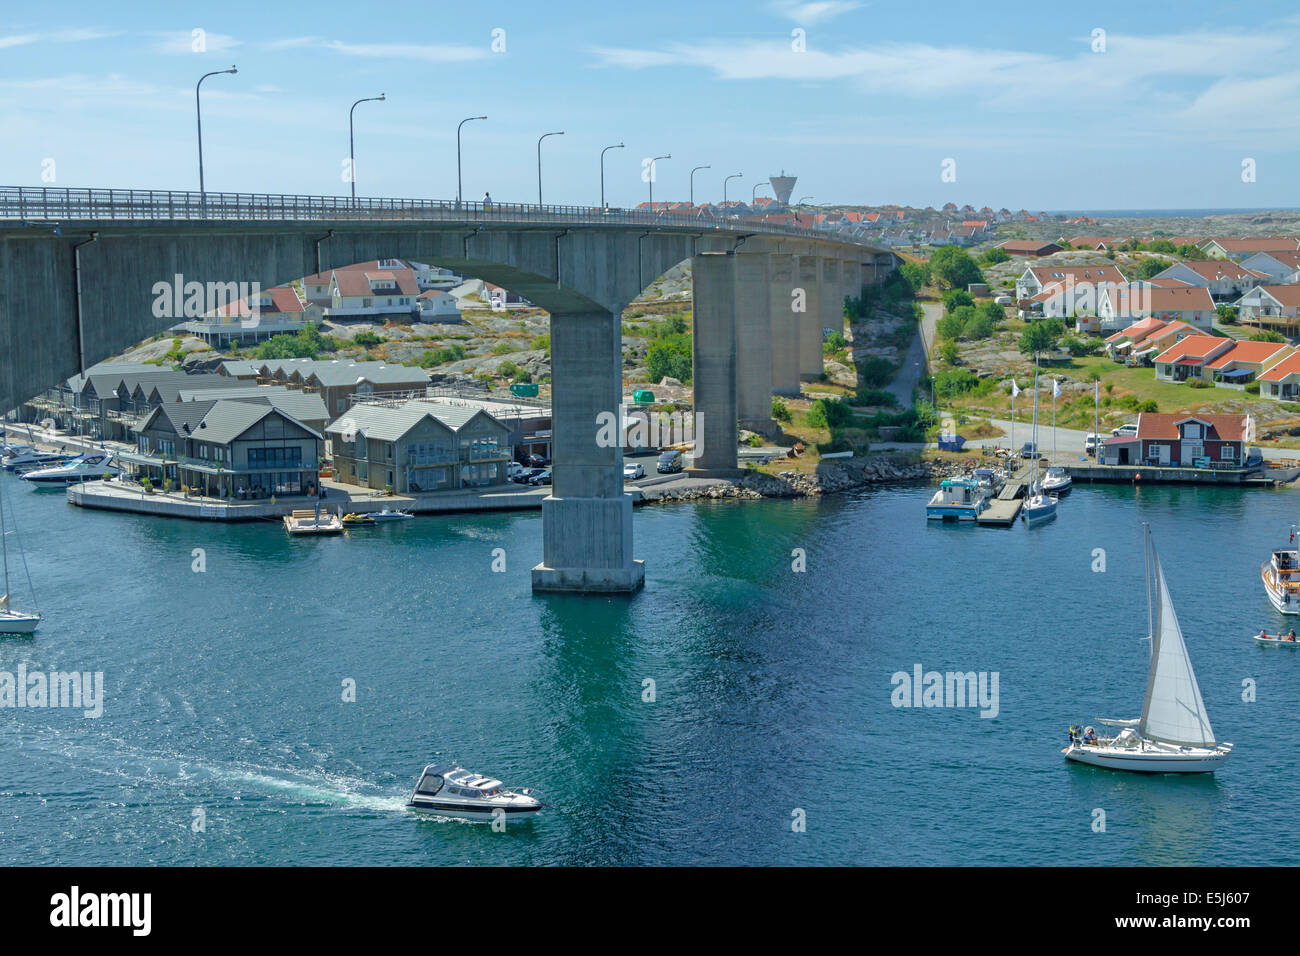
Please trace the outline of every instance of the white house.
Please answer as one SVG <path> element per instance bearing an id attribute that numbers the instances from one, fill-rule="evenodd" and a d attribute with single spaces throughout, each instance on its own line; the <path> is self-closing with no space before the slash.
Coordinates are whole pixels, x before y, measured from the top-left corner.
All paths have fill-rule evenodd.
<path id="1" fill-rule="evenodd" d="M 1208 289 L 1191 287 L 1161 288 L 1148 285 L 1132 287 L 1110 288 L 1101 298 L 1098 304 L 1101 331 L 1121 329 L 1143 318 L 1154 317 L 1166 322 L 1181 321 L 1200 331 L 1210 331 L 1216 310 Z"/>
<path id="2" fill-rule="evenodd" d="M 1288 284 L 1300 282 L 1300 252 L 1275 252 L 1259 252 L 1241 262 L 1243 268 L 1268 275 L 1267 284 Z"/>
<path id="3" fill-rule="evenodd" d="M 1207 288 L 1214 299 L 1235 298 L 1267 280 L 1267 274 L 1249 269 L 1231 260 L 1214 259 L 1178 262 L 1154 276 L 1155 280 L 1171 279 L 1178 280 L 1194 287 Z"/>
<path id="4" fill-rule="evenodd" d="M 1245 294 L 1235 303 L 1239 311 L 1239 320 L 1246 323 L 1292 328 L 1300 324 L 1300 285 L 1261 285 Z"/>
<path id="5" fill-rule="evenodd" d="M 1126 278 L 1116 265 L 1095 265 L 1073 266 L 1050 265 L 1029 267 L 1016 281 L 1016 298 L 1021 299 L 1030 298 L 1044 291 L 1047 286 L 1055 284 L 1081 286 L 1086 284 L 1098 289 L 1112 285 L 1128 283 Z"/>

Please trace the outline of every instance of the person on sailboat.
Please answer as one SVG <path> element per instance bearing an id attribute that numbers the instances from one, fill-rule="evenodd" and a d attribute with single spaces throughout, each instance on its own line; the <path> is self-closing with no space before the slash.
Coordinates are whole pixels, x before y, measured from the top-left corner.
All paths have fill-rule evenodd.
<path id="1" fill-rule="evenodd" d="M 1084 744 L 1095 744 L 1097 739 L 1093 728 L 1090 726 L 1085 729 L 1083 740 Z"/>

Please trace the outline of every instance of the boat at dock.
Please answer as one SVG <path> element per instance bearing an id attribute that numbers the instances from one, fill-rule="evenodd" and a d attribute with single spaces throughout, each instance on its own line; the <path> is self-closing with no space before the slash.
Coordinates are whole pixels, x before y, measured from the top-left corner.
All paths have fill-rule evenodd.
<path id="1" fill-rule="evenodd" d="M 927 519 L 936 520 L 974 521 L 987 506 L 992 487 L 976 478 L 949 478 L 943 480 L 925 508 Z"/>
<path id="2" fill-rule="evenodd" d="M 342 516 L 341 520 L 344 525 L 349 527 L 375 524 L 375 519 L 372 515 L 355 513 L 347 513 Z"/>
<path id="3" fill-rule="evenodd" d="M 1039 475 L 1038 429 L 1038 359 L 1035 353 L 1034 404 L 1031 446 L 1033 450 L 1033 476 L 1030 483 L 1021 515 L 1027 526 L 1042 523 L 1055 517 L 1057 512 L 1058 498 L 1046 491 L 1040 482 Z"/>
<path id="4" fill-rule="evenodd" d="M 340 534 L 344 529 L 343 521 L 338 515 L 323 511 L 318 504 L 315 509 L 296 509 L 282 519 L 288 534 L 296 536 Z"/>
<path id="5" fill-rule="evenodd" d="M 21 472 L 25 470 L 49 466 L 67 461 L 71 456 L 62 453 L 48 452 L 42 452 L 29 447 L 4 458 L 3 467 L 7 470 Z"/>
<path id="6" fill-rule="evenodd" d="M 60 463 L 26 472 L 20 475 L 20 479 L 39 485 L 67 485 L 84 481 L 95 481 L 119 474 L 120 470 L 112 464 L 113 452 L 90 452 Z"/>
<path id="7" fill-rule="evenodd" d="M 1218 742 L 1214 736 L 1163 572 L 1151 538 L 1150 529 L 1144 524 L 1151 657 L 1141 717 L 1134 720 L 1100 719 L 1099 724 L 1121 728 L 1115 736 L 1099 736 L 1092 727 L 1070 726 L 1069 745 L 1061 751 L 1067 759 L 1104 768 L 1153 773 L 1193 773 L 1214 772 L 1226 762 L 1232 750 L 1232 743 Z"/>
<path id="8" fill-rule="evenodd" d="M 369 514 L 377 522 L 383 522 L 407 520 L 415 517 L 412 513 L 400 510 L 391 510 L 386 507 L 383 510 Z"/>
<path id="9" fill-rule="evenodd" d="M 1068 493 L 1072 486 L 1072 478 L 1064 467 L 1052 466 L 1044 473 L 1041 483 L 1042 490 L 1048 494 L 1058 496 Z"/>
<path id="10" fill-rule="evenodd" d="M 1300 549 L 1294 548 L 1274 549 L 1269 560 L 1261 565 L 1261 578 L 1267 597 L 1276 610 L 1283 614 L 1300 614 Z M 1293 526 L 1291 530 L 1291 542 L 1295 542 L 1296 530 Z"/>
<path id="11" fill-rule="evenodd" d="M 533 818 L 544 806 L 528 788 L 515 791 L 504 789 L 501 781 L 472 772 L 451 764 L 435 765 L 426 766 L 407 805 L 412 810 L 442 817 L 487 822 L 503 817 L 510 822 Z"/>
<path id="12" fill-rule="evenodd" d="M 17 531 L 16 524 L 13 531 L 9 531 L 9 523 L 6 519 L 2 488 L 0 489 L 0 562 L 3 566 L 3 592 L 0 596 L 0 634 L 32 634 L 42 619 L 39 611 L 25 611 L 12 608 L 10 601 L 11 596 L 8 537 L 11 533 L 16 535 Z M 30 589 L 34 592 L 20 541 L 17 541 L 18 549 Z"/>

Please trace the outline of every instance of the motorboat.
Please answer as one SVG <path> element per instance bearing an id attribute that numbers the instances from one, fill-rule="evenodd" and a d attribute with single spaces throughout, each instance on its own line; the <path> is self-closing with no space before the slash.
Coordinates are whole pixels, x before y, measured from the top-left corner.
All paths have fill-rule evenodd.
<path id="1" fill-rule="evenodd" d="M 53 465 L 68 461 L 71 456 L 62 453 L 48 452 L 42 452 L 32 448 L 28 448 L 4 459 L 3 465 L 6 470 L 15 471 Z"/>
<path id="2" fill-rule="evenodd" d="M 501 819 L 509 821 L 527 820 L 538 814 L 544 805 L 528 788 L 515 791 L 504 789 L 502 782 L 450 764 L 433 764 L 425 767 L 407 805 L 410 809 L 443 817 L 485 822 Z"/>
<path id="3" fill-rule="evenodd" d="M 399 510 L 391 510 L 385 507 L 382 511 L 369 513 L 375 522 L 383 522 L 408 520 L 414 517 L 412 513 Z"/>
<path id="4" fill-rule="evenodd" d="M 1300 614 L 1300 549 L 1277 549 L 1272 552 L 1270 560 L 1261 565 L 1261 576 L 1265 591 L 1273 607 L 1282 614 Z M 1295 533 L 1293 528 L 1291 537 L 1294 541 Z"/>
<path id="5" fill-rule="evenodd" d="M 981 512 L 987 508 L 991 490 L 990 486 L 974 478 L 949 478 L 942 481 L 939 488 L 932 497 L 926 507 L 927 520 L 975 520 Z"/>
<path id="6" fill-rule="evenodd" d="M 1072 478 L 1066 469 L 1060 466 L 1052 466 L 1047 469 L 1041 481 L 1041 487 L 1044 492 L 1058 497 L 1069 492 L 1072 485 Z"/>
<path id="7" fill-rule="evenodd" d="M 120 470 L 112 465 L 113 453 L 100 451 L 83 454 L 61 464 L 29 471 L 21 475 L 21 479 L 37 484 L 52 485 L 66 485 L 84 481 L 94 481 L 119 474 Z"/>
<path id="8" fill-rule="evenodd" d="M 347 513 L 342 516 L 341 520 L 344 525 L 349 527 L 375 524 L 375 519 L 373 515 L 358 513 Z"/>
<path id="9" fill-rule="evenodd" d="M 284 516 L 283 521 L 288 533 L 294 536 L 325 535 L 340 534 L 344 529 L 343 521 L 338 515 L 323 511 L 318 504 L 315 509 L 294 509 L 290 515 Z"/>
<path id="10" fill-rule="evenodd" d="M 1253 640 L 1257 643 L 1263 646 L 1278 646 L 1294 648 L 1300 647 L 1300 639 L 1295 638 L 1279 633 L 1276 635 L 1269 635 L 1262 631 L 1259 634 L 1253 635 Z"/>
<path id="11" fill-rule="evenodd" d="M 1151 656 L 1141 717 L 1133 720 L 1100 719 L 1103 725 L 1121 728 L 1114 736 L 1098 735 L 1092 726 L 1069 728 L 1069 745 L 1062 750 L 1067 759 L 1104 768 L 1153 773 L 1193 773 L 1214 772 L 1226 762 L 1234 745 L 1217 741 L 1210 723 L 1148 526 L 1144 525 Z"/>

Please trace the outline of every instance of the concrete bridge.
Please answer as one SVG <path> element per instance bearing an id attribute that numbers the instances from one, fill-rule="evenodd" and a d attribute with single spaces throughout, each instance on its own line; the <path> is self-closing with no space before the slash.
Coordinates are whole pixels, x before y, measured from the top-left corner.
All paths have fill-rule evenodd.
<path id="1" fill-rule="evenodd" d="M 632 504 L 623 491 L 621 448 L 599 442 L 599 413 L 619 413 L 622 392 L 621 311 L 664 272 L 688 259 L 693 269 L 693 386 L 701 449 L 693 464 L 700 476 L 737 476 L 738 425 L 770 433 L 771 394 L 798 395 L 800 382 L 821 375 L 823 327 L 841 328 L 843 299 L 884 278 L 897 264 L 889 250 L 812 229 L 746 220 L 718 220 L 596 208 L 220 193 L 181 192 L 0 187 L 0 410 L 11 409 L 44 389 L 181 321 L 184 315 L 154 316 L 158 282 L 257 283 L 266 288 L 331 268 L 374 259 L 397 258 L 428 262 L 505 287 L 550 313 L 554 436 L 553 490 L 544 503 L 544 555 L 532 574 L 534 590 L 633 591 L 643 583 L 643 564 L 632 557 Z"/>

